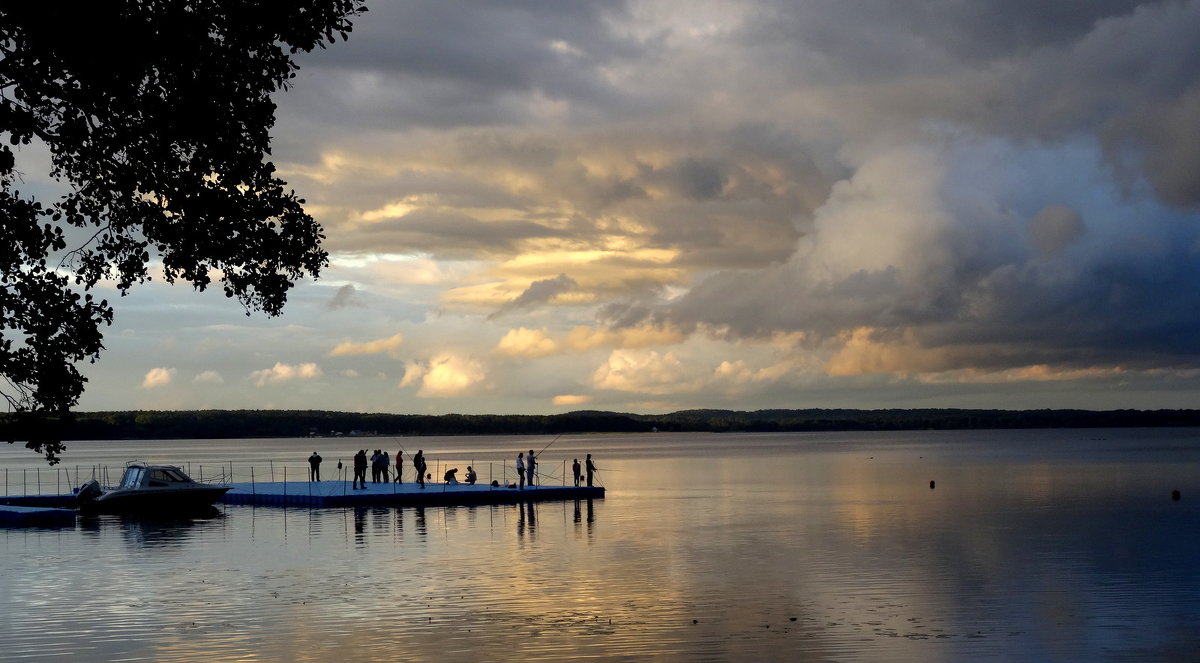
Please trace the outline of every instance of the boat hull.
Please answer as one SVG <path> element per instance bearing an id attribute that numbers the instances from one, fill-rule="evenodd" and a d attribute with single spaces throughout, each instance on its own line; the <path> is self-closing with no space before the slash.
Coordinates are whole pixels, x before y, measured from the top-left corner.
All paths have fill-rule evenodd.
<path id="1" fill-rule="evenodd" d="M 93 513 L 175 513 L 206 509 L 219 500 L 231 488 L 227 486 L 196 486 L 180 489 L 165 490 L 143 489 L 115 490 L 107 492 L 93 500 L 81 505 L 79 509 Z"/>

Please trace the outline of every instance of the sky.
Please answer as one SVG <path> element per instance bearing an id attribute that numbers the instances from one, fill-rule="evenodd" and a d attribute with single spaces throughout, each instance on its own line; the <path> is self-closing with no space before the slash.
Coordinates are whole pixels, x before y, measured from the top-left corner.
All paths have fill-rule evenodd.
<path id="1" fill-rule="evenodd" d="M 90 383 L 78 409 L 306 409 L 404 413 L 551 414 L 585 409 L 653 413 L 695 408 L 1192 408 L 1200 399 L 1200 1 L 891 0 L 487 1 L 370 2 L 347 42 L 298 57 L 301 70 L 290 89 L 279 94 L 272 160 L 326 230 L 331 266 L 294 290 L 282 316 L 249 315 L 221 293 L 148 282 L 120 299 L 98 363 L 80 366 Z"/>

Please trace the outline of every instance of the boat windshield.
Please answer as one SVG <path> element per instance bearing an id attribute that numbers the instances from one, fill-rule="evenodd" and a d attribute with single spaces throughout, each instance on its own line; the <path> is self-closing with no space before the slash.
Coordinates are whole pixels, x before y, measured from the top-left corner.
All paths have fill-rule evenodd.
<path id="1" fill-rule="evenodd" d="M 128 467 L 125 471 L 120 484 L 120 488 L 135 488 L 140 485 L 142 476 L 144 469 L 140 467 Z"/>

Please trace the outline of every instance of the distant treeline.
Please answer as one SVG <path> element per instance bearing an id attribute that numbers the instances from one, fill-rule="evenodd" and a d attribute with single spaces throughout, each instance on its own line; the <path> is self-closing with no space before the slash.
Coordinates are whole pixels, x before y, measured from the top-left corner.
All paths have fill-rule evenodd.
<path id="1" fill-rule="evenodd" d="M 49 435 L 65 440 L 223 438 L 253 438 L 346 435 L 483 435 L 502 434 L 535 435 L 638 432 L 772 432 L 1127 427 L 1167 427 L 1200 426 L 1200 410 L 1020 410 L 912 409 L 867 410 L 825 409 L 736 411 L 704 409 L 657 415 L 647 415 L 594 411 L 581 411 L 552 415 L 427 415 L 371 414 L 322 411 L 243 410 L 83 412 L 52 422 L 39 422 L 40 431 L 26 430 L 23 422 L 0 414 L 9 441 Z"/>

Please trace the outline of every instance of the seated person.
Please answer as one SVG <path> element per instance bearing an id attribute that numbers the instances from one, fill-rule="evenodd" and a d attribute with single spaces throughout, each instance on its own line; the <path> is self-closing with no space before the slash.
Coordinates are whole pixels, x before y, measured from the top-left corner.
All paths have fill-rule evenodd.
<path id="1" fill-rule="evenodd" d="M 471 485 L 475 484 L 477 479 L 477 473 L 473 470 L 472 466 L 468 466 L 465 481 L 466 484 Z"/>
<path id="2" fill-rule="evenodd" d="M 456 468 L 451 468 L 446 471 L 444 475 L 444 479 L 445 483 L 450 484 L 457 484 L 458 482 L 456 476 L 458 469 Z"/>

